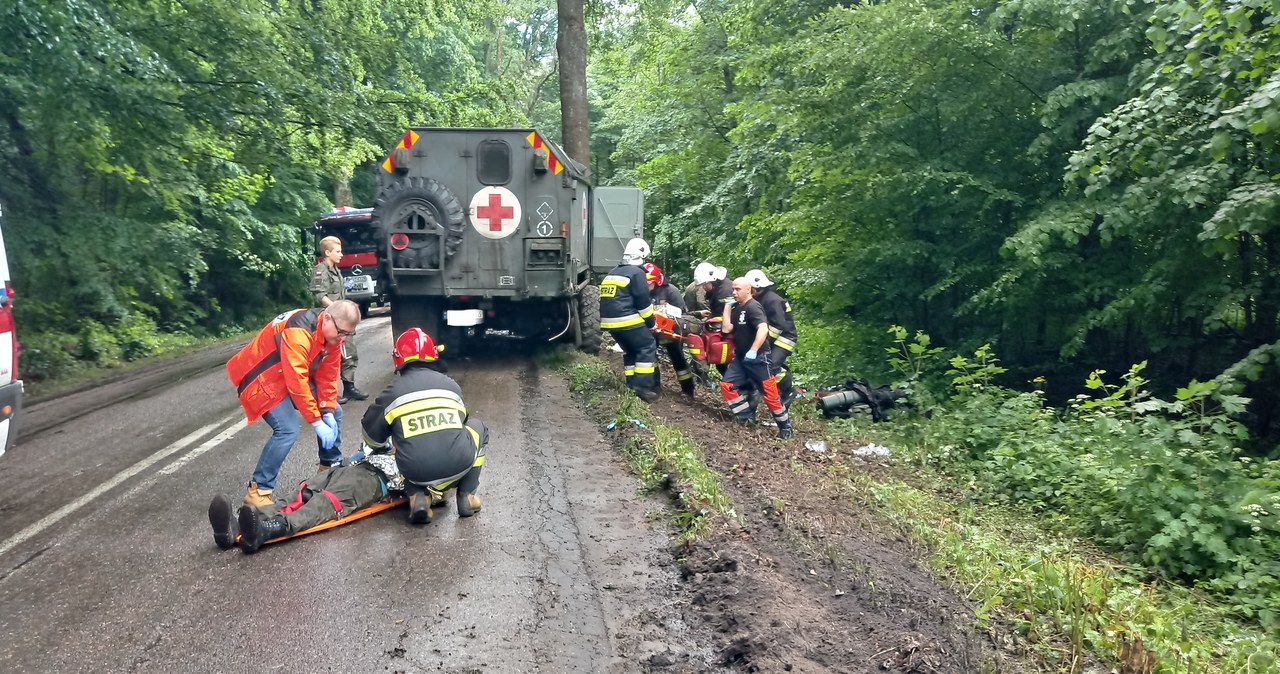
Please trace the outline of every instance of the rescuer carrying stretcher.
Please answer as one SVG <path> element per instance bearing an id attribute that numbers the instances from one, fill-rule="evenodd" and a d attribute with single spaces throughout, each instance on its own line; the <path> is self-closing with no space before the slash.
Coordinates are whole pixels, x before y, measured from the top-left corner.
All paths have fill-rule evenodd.
<path id="1" fill-rule="evenodd" d="M 658 343 L 666 350 L 676 374 L 677 380 L 684 394 L 693 398 L 695 392 L 694 373 L 684 351 L 682 338 L 675 321 L 687 311 L 686 304 L 679 290 L 667 283 L 667 279 L 661 268 L 651 262 L 647 262 L 643 265 L 659 325 L 654 330 Z M 663 311 L 675 310 L 674 315 L 664 315 Z M 661 323 L 665 323 L 671 327 L 663 331 Z"/>
<path id="2" fill-rule="evenodd" d="M 624 374 L 626 383 L 643 401 L 652 402 L 658 398 L 660 389 L 657 368 L 657 343 L 652 330 L 655 324 L 654 311 L 645 271 L 641 267 L 650 252 L 649 245 L 640 238 L 629 240 L 623 251 L 622 262 L 606 275 L 600 285 L 600 304 L 601 328 L 610 332 L 623 351 Z"/>

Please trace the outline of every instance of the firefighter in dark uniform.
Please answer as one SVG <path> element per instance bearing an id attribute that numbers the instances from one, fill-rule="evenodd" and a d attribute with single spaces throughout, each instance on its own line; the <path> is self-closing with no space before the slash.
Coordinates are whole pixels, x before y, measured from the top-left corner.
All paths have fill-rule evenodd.
<path id="1" fill-rule="evenodd" d="M 742 424 L 754 421 L 755 411 L 740 389 L 746 383 L 763 392 L 764 401 L 777 422 L 779 439 L 790 439 L 793 434 L 792 425 L 787 411 L 781 402 L 774 373 L 770 365 L 769 324 L 763 308 L 751 295 L 751 286 L 745 277 L 732 281 L 736 303 L 728 310 L 729 318 L 722 327 L 722 332 L 732 335 L 735 348 L 735 357 L 728 367 L 721 385 L 722 394 L 730 409 Z"/>
<path id="2" fill-rule="evenodd" d="M 337 266 L 343 256 L 342 241 L 337 236 L 328 236 L 320 240 L 320 250 L 323 259 L 313 269 L 309 290 L 314 296 L 317 306 L 326 307 L 338 300 L 345 299 L 345 289 L 342 274 Z M 355 374 L 358 363 L 358 356 L 355 339 L 345 340 L 343 345 L 341 375 L 343 387 L 340 403 L 345 403 L 349 399 L 366 400 L 369 396 L 355 386 Z"/>
<path id="3" fill-rule="evenodd" d="M 477 493 L 489 437 L 488 430 L 482 422 L 469 416 L 459 385 L 444 373 L 445 369 L 432 338 L 420 328 L 409 328 L 396 339 L 392 357 L 398 375 L 367 409 L 362 421 L 365 444 L 375 452 L 390 446 L 394 452 L 409 500 L 411 523 L 419 524 L 433 520 L 431 506 L 443 503 L 443 492 L 455 487 L 459 517 L 470 517 L 482 508 L 482 503 Z"/>
<path id="4" fill-rule="evenodd" d="M 798 338 L 791 307 L 787 299 L 775 290 L 773 282 L 760 269 L 753 269 L 747 273 L 746 277 L 751 285 L 753 296 L 764 308 L 769 324 L 769 341 L 771 348 L 770 363 L 776 372 L 779 391 L 785 406 L 789 409 L 794 397 L 794 391 L 792 374 L 786 365 L 788 358 L 794 354 Z"/>
<path id="5" fill-rule="evenodd" d="M 631 239 L 624 249 L 622 263 L 611 271 L 602 281 L 600 287 L 600 309 L 602 329 L 608 330 L 623 351 L 624 374 L 627 385 L 644 401 L 653 402 L 659 395 L 659 383 L 657 369 L 657 343 L 652 330 L 655 323 L 654 312 L 645 272 L 640 266 L 650 252 L 648 244 L 640 239 Z"/>
<path id="6" fill-rule="evenodd" d="M 677 308 L 683 313 L 687 310 L 683 297 L 676 288 L 668 284 L 664 272 L 654 263 L 645 263 L 642 267 L 645 272 L 653 304 L 658 307 L 664 304 Z M 693 397 L 695 392 L 694 375 L 684 351 L 683 341 L 659 335 L 658 342 L 666 351 L 676 372 L 677 380 L 684 394 Z"/>
<path id="7" fill-rule="evenodd" d="M 727 279 L 727 269 L 707 262 L 703 262 L 696 267 L 694 273 L 694 281 L 702 286 L 704 292 L 710 318 L 722 318 L 728 305 L 734 302 L 733 287 L 732 282 Z M 728 369 L 726 365 L 715 365 L 722 377 Z"/>

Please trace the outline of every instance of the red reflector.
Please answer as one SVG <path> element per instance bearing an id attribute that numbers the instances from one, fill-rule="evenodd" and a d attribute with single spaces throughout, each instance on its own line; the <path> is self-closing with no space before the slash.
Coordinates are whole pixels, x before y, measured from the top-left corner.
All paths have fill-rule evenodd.
<path id="1" fill-rule="evenodd" d="M 403 250 L 408 247 L 409 240 L 407 235 L 403 233 L 396 233 L 391 236 L 391 245 L 393 249 L 399 251 Z"/>

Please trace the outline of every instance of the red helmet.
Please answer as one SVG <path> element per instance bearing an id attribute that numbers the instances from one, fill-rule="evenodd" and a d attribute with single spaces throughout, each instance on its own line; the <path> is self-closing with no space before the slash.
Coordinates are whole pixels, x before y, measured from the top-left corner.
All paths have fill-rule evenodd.
<path id="1" fill-rule="evenodd" d="M 665 285 L 665 276 L 662 270 L 656 264 L 649 262 L 641 266 L 645 271 L 647 281 L 653 283 L 657 286 L 661 286 Z"/>
<path id="2" fill-rule="evenodd" d="M 430 336 L 423 330 L 415 327 L 405 331 L 396 339 L 392 355 L 394 367 L 397 371 L 408 362 L 433 362 L 439 358 L 439 351 Z"/>

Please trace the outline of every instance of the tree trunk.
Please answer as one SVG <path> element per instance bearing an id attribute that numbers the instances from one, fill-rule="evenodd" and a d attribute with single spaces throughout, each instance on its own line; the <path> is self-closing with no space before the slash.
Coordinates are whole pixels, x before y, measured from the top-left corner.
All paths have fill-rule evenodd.
<path id="1" fill-rule="evenodd" d="M 334 194 L 334 207 L 349 207 L 353 205 L 353 197 L 349 179 L 344 177 L 335 181 Z"/>
<path id="2" fill-rule="evenodd" d="M 590 166 L 588 111 L 586 84 L 586 69 L 587 47 L 584 18 L 583 0 L 557 0 L 558 18 L 557 52 L 559 61 L 561 100 L 562 140 L 566 151 L 571 158 L 585 166 Z"/>

